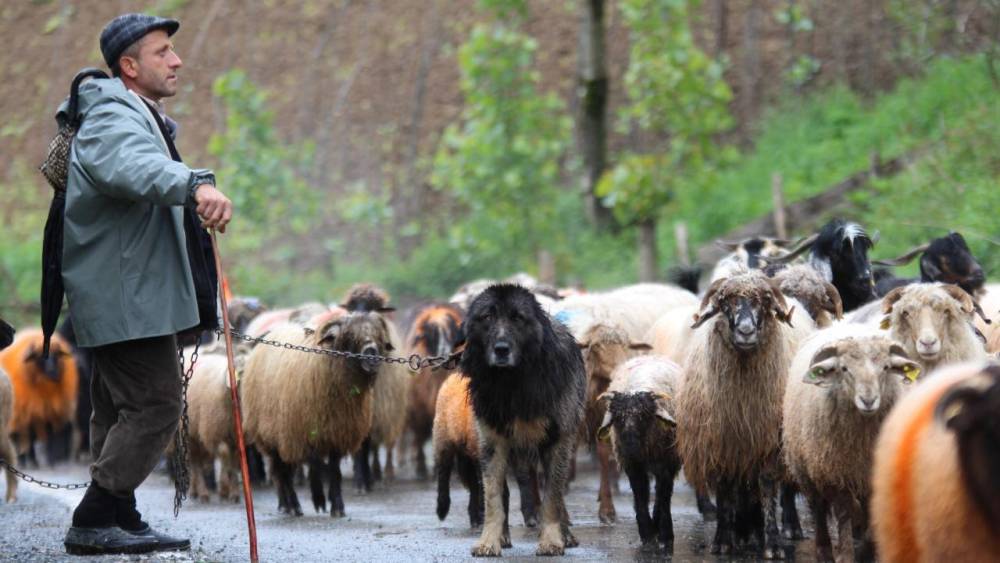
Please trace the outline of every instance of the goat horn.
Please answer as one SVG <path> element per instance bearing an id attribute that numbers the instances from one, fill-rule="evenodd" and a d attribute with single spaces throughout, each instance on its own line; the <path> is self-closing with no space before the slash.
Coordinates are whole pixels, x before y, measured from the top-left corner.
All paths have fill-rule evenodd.
<path id="1" fill-rule="evenodd" d="M 876 265 L 885 266 L 900 266 L 905 265 L 912 261 L 915 257 L 924 252 L 930 247 L 930 243 L 926 243 L 915 247 L 897 258 L 885 260 L 873 260 L 872 263 Z"/>
<path id="2" fill-rule="evenodd" d="M 787 264 L 802 254 L 811 247 L 814 242 L 818 239 L 819 234 L 814 234 L 800 241 L 794 248 L 789 250 L 786 254 L 776 257 L 761 257 L 762 260 L 769 264 Z"/>
<path id="3" fill-rule="evenodd" d="M 725 241 L 727 240 L 717 239 L 714 244 L 719 248 L 724 250 L 731 251 L 735 251 L 739 246 L 742 242 Z"/>
<path id="4" fill-rule="evenodd" d="M 690 325 L 692 329 L 697 329 L 708 320 L 712 317 L 719 313 L 719 309 L 716 307 L 712 307 L 703 314 L 699 315 L 697 313 L 694 317 L 694 324 Z"/>

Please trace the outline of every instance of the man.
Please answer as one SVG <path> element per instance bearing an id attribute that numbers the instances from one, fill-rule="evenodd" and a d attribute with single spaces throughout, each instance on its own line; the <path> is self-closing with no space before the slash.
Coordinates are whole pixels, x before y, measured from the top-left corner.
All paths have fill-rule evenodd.
<path id="1" fill-rule="evenodd" d="M 149 476 L 177 428 L 181 407 L 182 384 L 177 352 L 177 334 L 197 327 L 215 326 L 215 288 L 210 285 L 215 266 L 207 267 L 205 227 L 223 231 L 232 214 L 231 202 L 214 186 L 214 175 L 208 170 L 187 168 L 172 142 L 177 125 L 165 115 L 161 100 L 177 93 L 177 71 L 183 66 L 169 38 L 180 28 L 176 20 L 129 13 L 111 20 L 100 36 L 101 53 L 115 78 L 89 81 L 80 87 L 79 108 L 82 121 L 71 152 L 65 216 L 63 278 L 79 345 L 93 348 L 91 443 L 91 484 L 73 515 L 73 523 L 64 541 L 68 554 L 144 553 L 152 551 L 189 549 L 189 540 L 172 538 L 151 529 L 136 509 L 135 489 Z M 68 105 L 64 103 L 56 119 L 65 120 Z"/>

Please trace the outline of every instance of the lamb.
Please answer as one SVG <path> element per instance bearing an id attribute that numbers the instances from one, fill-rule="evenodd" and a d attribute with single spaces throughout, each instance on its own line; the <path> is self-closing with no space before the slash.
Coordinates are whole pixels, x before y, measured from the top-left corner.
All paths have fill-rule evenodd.
<path id="1" fill-rule="evenodd" d="M 460 328 L 462 321 L 462 312 L 456 307 L 449 304 L 431 304 L 419 311 L 413 322 L 406 340 L 408 355 L 416 354 L 422 357 L 450 356 L 460 340 Z M 406 425 L 411 432 L 416 452 L 416 472 L 419 479 L 427 479 L 428 471 L 423 446 L 431 438 L 438 392 L 448 373 L 445 369 L 428 367 L 420 370 L 412 379 L 406 417 Z"/>
<path id="2" fill-rule="evenodd" d="M 361 492 L 371 492 L 374 481 L 382 480 L 382 468 L 379 463 L 378 449 L 381 444 L 386 448 L 385 481 L 392 481 L 395 476 L 393 453 L 396 444 L 405 429 L 408 396 L 411 377 L 406 366 L 394 363 L 383 363 L 375 380 L 372 424 L 371 433 L 354 457 L 355 483 Z M 372 284 L 364 283 L 354 285 L 345 297 L 341 307 L 349 312 L 375 312 L 385 315 L 395 312 L 395 308 L 388 305 L 389 295 L 382 289 Z M 387 322 L 389 341 L 393 349 L 401 349 L 402 343 L 395 326 L 392 322 Z M 373 463 L 369 463 L 369 455 L 373 458 Z"/>
<path id="3" fill-rule="evenodd" d="M 876 439 L 880 426 L 904 391 L 904 384 L 916 381 L 920 366 L 908 358 L 904 349 L 883 331 L 873 328 L 839 324 L 812 334 L 803 344 L 793 359 L 788 377 L 784 399 L 783 455 L 788 472 L 806 495 L 815 523 L 815 542 L 818 559 L 832 561 L 834 557 L 827 522 L 828 513 L 832 508 L 838 523 L 837 561 L 853 561 L 854 553 L 852 527 L 866 531 L 861 559 L 868 559 L 873 554 L 868 526 L 868 505 L 871 494 L 870 474 Z"/>
<path id="4" fill-rule="evenodd" d="M 808 265 L 800 264 L 785 268 L 776 273 L 774 277 L 784 295 L 795 299 L 804 306 L 807 312 L 819 328 L 829 327 L 835 320 L 843 319 L 843 303 L 835 286 L 828 282 L 814 269 Z"/>
<path id="5" fill-rule="evenodd" d="M 919 361 L 927 374 L 943 364 L 984 359 L 986 354 L 983 343 L 977 334 L 973 323 L 974 315 L 978 307 L 972 297 L 958 286 L 947 284 L 921 284 L 908 285 L 892 290 L 882 301 L 883 312 L 886 316 L 881 326 L 889 329 L 891 336 L 905 347 L 909 356 Z"/>
<path id="6" fill-rule="evenodd" d="M 241 386 L 247 440 L 271 456 L 273 473 L 279 495 L 279 509 L 296 516 L 303 514 L 292 481 L 294 466 L 308 460 L 310 464 L 310 482 L 316 511 L 326 510 L 322 487 L 321 474 L 326 469 L 330 481 L 329 496 L 331 517 L 344 516 L 339 459 L 358 450 L 371 431 L 373 404 L 373 388 L 380 365 L 376 360 L 347 359 L 258 345 L 248 357 Z M 271 339 L 291 344 L 370 355 L 385 355 L 392 351 L 388 321 L 378 313 L 352 313 L 334 318 L 314 331 L 290 324 L 275 327 L 270 334 Z M 328 454 L 330 464 L 323 463 Z"/>
<path id="7" fill-rule="evenodd" d="M 204 474 L 213 472 L 216 456 L 221 460 L 221 470 L 218 486 L 219 500 L 236 502 L 240 500 L 236 475 L 239 470 L 238 459 L 238 444 L 235 436 L 233 410 L 227 358 L 223 350 L 223 354 L 213 353 L 200 355 L 188 386 L 189 452 L 192 467 L 191 496 L 207 503 L 210 497 Z M 251 348 L 242 345 L 234 347 L 234 360 L 237 373 L 241 372 Z"/>
<path id="8" fill-rule="evenodd" d="M 631 342 L 623 330 L 616 327 L 603 324 L 595 324 L 589 328 L 579 344 L 583 354 L 588 384 L 586 397 L 585 435 L 587 440 L 595 449 L 598 459 L 600 475 L 600 484 L 598 497 L 599 505 L 599 518 L 602 523 L 610 523 L 615 521 L 616 517 L 611 488 L 612 482 L 617 480 L 617 472 L 612 464 L 610 445 L 606 442 L 597 440 L 598 430 L 607 412 L 606 404 L 598 399 L 607 391 L 612 381 L 612 376 L 617 367 L 629 359 L 635 351 L 647 351 L 651 348 L 648 344 Z"/>
<path id="9" fill-rule="evenodd" d="M 919 279 L 901 279 L 884 270 L 875 272 L 877 294 L 882 297 L 895 288 L 918 282 L 928 283 L 933 282 L 951 283 L 959 286 L 975 298 L 981 294 L 985 277 L 983 270 L 960 233 L 951 232 L 946 236 L 934 239 L 929 243 L 915 247 L 903 255 L 891 260 L 876 260 L 872 263 L 884 266 L 898 266 L 908 264 L 915 256 L 920 255 L 919 265 L 921 275 Z"/>
<path id="10" fill-rule="evenodd" d="M 941 369 L 905 396 L 888 417 L 878 438 L 874 460 L 872 512 L 873 528 L 880 560 L 888 563 L 945 561 L 990 562 L 1000 561 L 1000 482 L 997 478 L 1000 470 L 1000 367 L 995 364 L 967 363 Z"/>
<path id="11" fill-rule="evenodd" d="M 567 325 L 575 338 L 580 339 L 591 325 L 601 323 L 619 326 L 634 341 L 641 341 L 653 325 L 662 315 L 676 307 L 696 305 L 698 298 L 688 291 L 675 286 L 648 283 L 628 286 L 602 293 L 593 293 L 571 296 L 555 303 L 549 311 L 555 319 Z"/>
<path id="12" fill-rule="evenodd" d="M 563 555 L 566 547 L 579 545 L 570 530 L 564 498 L 571 455 L 583 420 L 586 380 L 582 356 L 572 336 L 565 327 L 552 321 L 529 291 L 519 286 L 502 284 L 489 287 L 472 302 L 464 326 L 466 342 L 460 365 L 462 373 L 469 378 L 470 396 L 479 431 L 486 512 L 482 535 L 472 554 L 476 556 L 500 556 L 502 544 L 508 543 L 503 530 L 502 491 L 508 464 L 512 461 L 532 467 L 540 460 L 545 474 L 541 530 L 537 555 Z"/>
<path id="13" fill-rule="evenodd" d="M 9 428 L 16 445 L 22 457 L 35 463 L 33 442 L 37 439 L 46 439 L 50 433 L 61 430 L 73 421 L 77 401 L 78 373 L 76 364 L 68 344 L 56 333 L 51 337 L 49 357 L 45 358 L 41 356 L 43 337 L 41 329 L 30 329 L 19 332 L 12 345 L 0 352 L 0 367 L 8 373 L 14 394 L 13 414 Z"/>
<path id="14" fill-rule="evenodd" d="M 610 438 L 616 459 L 628 476 L 632 490 L 639 534 L 643 543 L 658 542 L 668 554 L 672 553 L 674 536 L 670 506 L 674 480 L 681 467 L 681 461 L 676 448 L 674 402 L 681 385 L 681 367 L 666 358 L 646 356 L 632 359 L 616 368 L 609 390 L 601 396 L 601 401 L 607 408 L 598 433 Z M 652 519 L 649 514 L 649 473 L 656 477 L 655 499 Z"/>
<path id="15" fill-rule="evenodd" d="M 15 449 L 6 429 L 8 428 L 13 414 L 14 396 L 13 387 L 5 371 L 0 366 L 0 460 L 10 466 L 15 466 L 17 461 Z M 17 502 L 17 478 L 8 466 L 6 470 L 6 485 L 5 502 L 10 503 Z"/>
<path id="16" fill-rule="evenodd" d="M 752 531 L 761 545 L 765 559 L 780 558 L 784 555 L 778 544 L 776 514 L 776 484 L 783 476 L 779 455 L 785 380 L 792 357 L 799 344 L 814 328 L 811 319 L 795 305 L 789 307 L 777 284 L 759 271 L 712 283 L 702 302 L 702 312 L 697 316 L 685 366 L 685 382 L 677 400 L 678 443 L 687 479 L 696 490 L 714 489 L 717 495 L 718 523 L 711 552 L 728 554 L 734 550 L 734 539 L 746 540 Z"/>

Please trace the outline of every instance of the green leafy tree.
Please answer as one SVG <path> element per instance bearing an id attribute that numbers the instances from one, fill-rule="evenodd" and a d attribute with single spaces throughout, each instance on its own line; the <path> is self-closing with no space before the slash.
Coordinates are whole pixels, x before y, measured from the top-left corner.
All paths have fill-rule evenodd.
<path id="1" fill-rule="evenodd" d="M 518 19 L 510 14 L 523 14 L 523 10 L 513 10 L 522 3 L 493 1 L 487 6 L 502 5 L 506 8 L 498 11 L 509 18 L 492 24 L 476 26 L 458 54 L 465 107 L 459 124 L 449 127 L 434 161 L 432 180 L 434 185 L 452 195 L 464 209 L 461 220 L 451 223 L 448 230 L 450 244 L 458 253 L 459 262 L 488 257 L 496 268 L 523 268 L 529 265 L 540 250 L 552 247 L 559 232 L 551 212 L 559 196 L 560 161 L 566 150 L 570 133 L 570 121 L 560 100 L 555 95 L 539 93 L 539 76 L 533 65 L 537 42 L 514 29 Z"/>
<path id="2" fill-rule="evenodd" d="M 598 191 L 622 223 L 640 226 L 641 254 L 649 263 L 641 265 L 643 279 L 652 277 L 656 271 L 655 224 L 684 189 L 694 189 L 703 184 L 727 153 L 715 140 L 717 134 L 729 128 L 733 122 L 727 107 L 733 95 L 724 80 L 722 66 L 697 47 L 691 33 L 690 14 L 697 6 L 697 0 L 624 0 L 621 8 L 630 32 L 629 67 L 625 76 L 625 86 L 629 101 L 622 111 L 620 125 L 624 130 L 637 129 L 665 139 L 664 143 L 647 152 L 629 152 L 621 156 L 617 165 L 602 178 Z"/>

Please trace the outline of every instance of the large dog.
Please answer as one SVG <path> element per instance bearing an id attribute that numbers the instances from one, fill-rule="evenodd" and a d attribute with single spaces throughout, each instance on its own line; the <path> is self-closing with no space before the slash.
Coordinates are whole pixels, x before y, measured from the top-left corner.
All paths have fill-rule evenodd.
<path id="1" fill-rule="evenodd" d="M 509 531 L 504 525 L 503 491 L 508 464 L 534 465 L 540 460 L 546 475 L 538 555 L 564 555 L 564 548 L 579 545 L 570 530 L 564 499 L 573 447 L 583 418 L 586 383 L 583 359 L 576 343 L 567 329 L 549 318 L 529 291 L 517 285 L 500 284 L 489 287 L 472 302 L 463 326 L 466 342 L 461 361 L 461 372 L 470 379 L 469 391 L 479 432 L 486 513 L 482 536 L 472 552 L 474 556 L 500 556 L 502 546 L 510 547 Z"/>

